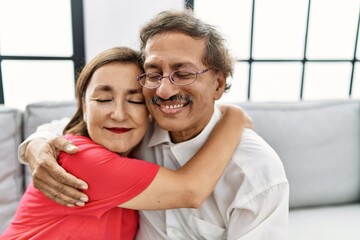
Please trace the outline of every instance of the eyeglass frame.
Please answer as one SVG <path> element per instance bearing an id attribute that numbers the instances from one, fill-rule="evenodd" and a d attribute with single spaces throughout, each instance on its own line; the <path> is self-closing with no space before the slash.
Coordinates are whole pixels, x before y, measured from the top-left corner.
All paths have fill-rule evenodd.
<path id="1" fill-rule="evenodd" d="M 206 69 L 197 71 L 193 70 L 188 71 L 180 70 L 176 70 L 170 73 L 169 74 L 168 76 L 164 76 L 160 74 L 155 72 L 149 73 L 144 73 L 137 76 L 136 79 L 139 83 L 142 86 L 148 89 L 153 89 L 157 88 L 161 85 L 162 81 L 164 78 L 168 78 L 171 83 L 178 86 L 187 86 L 193 83 L 197 80 L 197 76 L 200 74 L 203 74 L 209 71 L 210 70 L 212 70 L 212 68 L 210 68 Z M 173 79 L 172 78 L 175 72 L 185 72 L 194 73 L 195 75 L 195 77 L 193 81 L 189 83 L 185 84 L 183 84 L 175 83 Z M 144 77 L 148 77 L 146 76 L 149 74 L 156 74 L 159 76 L 158 81 L 158 85 L 154 87 L 151 87 L 145 86 L 146 80 L 146 78 L 145 79 L 145 83 L 143 84 L 142 85 L 141 79 Z"/>

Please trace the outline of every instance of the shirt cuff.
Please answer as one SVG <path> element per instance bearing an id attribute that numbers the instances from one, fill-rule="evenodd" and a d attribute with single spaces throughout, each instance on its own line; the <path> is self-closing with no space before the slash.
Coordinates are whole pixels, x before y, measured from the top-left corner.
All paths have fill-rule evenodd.
<path id="1" fill-rule="evenodd" d="M 24 141 L 19 145 L 18 150 L 18 158 L 20 162 L 24 164 L 28 164 L 27 160 L 25 158 L 25 152 L 28 145 L 30 141 L 36 138 L 43 138 L 47 140 L 61 136 L 65 127 L 68 123 L 70 119 L 68 118 L 63 118 L 60 120 L 55 120 L 49 123 L 44 124 L 39 126 L 36 131 L 36 132 L 32 134 Z"/>

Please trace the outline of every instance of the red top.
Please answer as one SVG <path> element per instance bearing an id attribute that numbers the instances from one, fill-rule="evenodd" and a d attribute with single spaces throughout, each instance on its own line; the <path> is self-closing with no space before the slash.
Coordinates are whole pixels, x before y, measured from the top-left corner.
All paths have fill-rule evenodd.
<path id="1" fill-rule="evenodd" d="M 89 202 L 83 207 L 75 207 L 71 208 L 60 205 L 48 198 L 30 184 L 23 196 L 13 220 L 0 239 L 85 239 L 134 239 L 138 225 L 138 216 L 137 211 L 116 207 L 133 198 L 143 191 L 153 180 L 159 169 L 158 165 L 139 160 L 122 157 L 95 143 L 87 137 L 71 135 L 64 136 L 79 147 L 80 151 L 72 156 L 62 152 L 59 157 L 59 164 L 67 171 L 88 183 L 89 189 L 84 191 L 89 197 Z"/>

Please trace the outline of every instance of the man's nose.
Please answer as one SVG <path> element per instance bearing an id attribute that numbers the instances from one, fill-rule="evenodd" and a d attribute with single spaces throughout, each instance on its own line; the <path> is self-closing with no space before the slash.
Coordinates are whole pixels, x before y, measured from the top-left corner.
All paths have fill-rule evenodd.
<path id="1" fill-rule="evenodd" d="M 171 96 L 175 95 L 179 92 L 178 89 L 179 87 L 171 82 L 169 76 L 163 76 L 162 80 L 159 87 L 156 90 L 156 94 L 160 97 L 164 99 L 169 99 Z"/>

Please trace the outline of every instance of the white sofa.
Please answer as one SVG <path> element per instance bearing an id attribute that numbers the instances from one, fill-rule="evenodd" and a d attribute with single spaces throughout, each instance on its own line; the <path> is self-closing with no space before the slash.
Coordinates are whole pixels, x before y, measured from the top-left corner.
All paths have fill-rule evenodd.
<path id="1" fill-rule="evenodd" d="M 290 211 L 289 240 L 360 240 L 360 100 L 344 100 L 282 103 L 243 103 L 239 104 L 248 111 L 253 120 L 255 130 L 277 151 L 283 162 L 290 185 Z M 63 117 L 72 115 L 75 110 L 74 102 L 58 102 L 29 104 L 24 112 L 4 107 L 0 107 L 0 234 L 8 224 L 15 210 L 27 181 L 30 179 L 29 174 L 19 163 L 17 157 L 17 145 L 26 137 L 34 131 L 38 125 Z"/>

